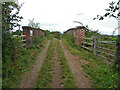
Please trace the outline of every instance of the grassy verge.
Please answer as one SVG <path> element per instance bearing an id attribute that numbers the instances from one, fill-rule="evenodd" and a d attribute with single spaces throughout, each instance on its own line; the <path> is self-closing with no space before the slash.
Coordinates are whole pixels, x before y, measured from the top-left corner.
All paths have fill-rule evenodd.
<path id="1" fill-rule="evenodd" d="M 41 70 L 40 70 L 36 85 L 35 84 L 35 88 L 50 88 L 49 83 L 50 83 L 52 79 L 52 74 L 54 73 L 50 72 L 54 69 L 54 62 L 53 64 L 52 60 L 54 56 L 54 44 L 53 39 L 50 43 L 50 45 L 49 45 L 47 53 L 42 65 Z"/>
<path id="2" fill-rule="evenodd" d="M 32 65 L 34 64 L 37 59 L 38 54 L 39 54 L 44 47 L 47 41 L 48 40 L 44 37 L 35 41 L 37 41 L 37 43 L 33 43 L 33 45 L 25 49 L 23 49 L 23 50 L 19 56 L 19 58 L 18 58 L 14 61 L 10 62 L 10 60 L 7 60 L 11 63 L 10 64 L 6 63 L 3 63 L 3 67 L 2 72 L 3 70 L 2 78 L 3 76 L 2 81 L 2 87 L 5 88 L 17 88 L 19 83 L 20 83 L 21 79 L 25 77 L 26 74 L 27 76 L 27 74 L 31 69 Z"/>
<path id="3" fill-rule="evenodd" d="M 61 72 L 61 78 L 65 80 L 64 81 L 60 83 L 64 85 L 64 87 L 69 88 L 76 88 L 77 87 L 74 80 L 73 75 L 69 67 L 68 63 L 66 59 L 63 51 L 60 45 L 60 43 L 57 39 L 56 41 L 57 45 L 56 43 L 57 47 L 58 57 L 59 62 L 60 61 L 61 70 L 62 74 Z"/>
<path id="4" fill-rule="evenodd" d="M 64 39 L 63 40 L 63 41 L 72 55 L 77 55 L 82 57 L 82 59 L 84 59 L 90 63 L 86 64 L 83 64 L 82 62 L 82 66 L 87 75 L 86 76 L 86 77 L 90 76 L 90 78 L 92 81 L 93 82 L 92 87 L 99 88 L 117 88 L 118 86 L 118 71 L 112 68 L 114 67 L 98 59 L 98 57 L 93 55 L 93 54 L 85 50 L 74 44 L 75 43 L 70 44 L 70 40 Z"/>

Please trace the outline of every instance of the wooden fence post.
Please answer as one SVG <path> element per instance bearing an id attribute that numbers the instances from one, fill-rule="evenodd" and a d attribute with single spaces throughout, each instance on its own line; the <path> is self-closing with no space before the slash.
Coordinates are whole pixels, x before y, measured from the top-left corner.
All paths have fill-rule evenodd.
<path id="1" fill-rule="evenodd" d="M 94 38 L 94 45 L 93 52 L 96 56 L 97 45 L 97 41 L 98 37 L 96 35 Z"/>
<path id="2" fill-rule="evenodd" d="M 120 66 L 120 35 L 118 35 L 116 44 L 115 53 L 115 59 L 114 57 L 115 61 L 115 64 L 119 64 Z"/>

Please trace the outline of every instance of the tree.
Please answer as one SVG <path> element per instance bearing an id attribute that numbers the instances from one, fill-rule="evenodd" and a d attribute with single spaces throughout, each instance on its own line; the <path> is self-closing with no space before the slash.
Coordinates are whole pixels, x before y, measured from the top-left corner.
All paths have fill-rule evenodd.
<path id="1" fill-rule="evenodd" d="M 35 24 L 34 19 L 33 17 L 33 20 L 28 20 L 30 21 L 28 25 L 34 28 L 39 28 L 40 30 L 40 23 L 36 22 Z"/>
<path id="2" fill-rule="evenodd" d="M 3 2 L 2 5 L 2 17 L 3 15 L 2 20 L 2 31 L 7 31 L 11 30 L 15 27 L 19 26 L 18 22 L 22 21 L 20 20 L 24 18 L 22 16 L 18 16 L 20 9 L 22 5 L 23 4 L 20 5 L 14 2 Z M 16 12 L 14 13 L 11 12 L 14 10 L 16 10 Z"/>
<path id="3" fill-rule="evenodd" d="M 120 7 L 119 6 L 120 0 L 117 2 L 113 2 L 113 0 L 110 4 L 109 2 L 109 8 L 104 10 L 106 10 L 106 12 L 103 16 L 99 15 L 97 15 L 97 17 L 92 20 L 96 20 L 95 19 L 103 20 L 104 18 L 110 16 L 108 17 L 113 17 L 118 20 L 119 15 L 120 17 L 120 12 L 118 12 L 118 11 Z M 116 13 L 117 12 L 119 13 Z"/>
<path id="4" fill-rule="evenodd" d="M 13 2 L 5 2 L 1 3 L 2 5 L 2 17 L 3 15 L 2 20 L 2 56 L 3 66 L 7 63 L 9 66 L 9 63 L 13 60 L 15 60 L 18 54 L 18 52 L 19 52 L 21 51 L 19 42 L 18 43 L 18 38 L 13 38 L 11 33 L 9 33 L 9 30 L 13 29 L 15 27 L 19 26 L 18 22 L 20 22 L 23 17 L 18 15 L 21 7 L 22 5 L 17 4 L 19 3 Z M 14 13 L 11 11 L 15 10 L 16 12 Z M 3 67 L 4 68 L 2 69 L 7 69 L 7 67 Z M 5 73 L 2 74 L 5 75 Z"/>

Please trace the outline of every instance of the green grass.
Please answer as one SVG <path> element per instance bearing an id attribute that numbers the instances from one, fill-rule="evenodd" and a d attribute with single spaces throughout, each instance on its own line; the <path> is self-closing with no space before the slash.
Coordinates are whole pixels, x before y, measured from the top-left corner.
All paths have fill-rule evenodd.
<path id="1" fill-rule="evenodd" d="M 41 45 L 41 47 L 37 48 L 36 44 L 34 42 L 33 45 L 25 49 L 24 50 L 19 56 L 19 58 L 18 58 L 14 61 L 10 62 L 10 60 L 7 61 L 11 63 L 10 64 L 6 63 L 3 63 L 2 67 L 3 66 L 2 72 L 3 72 L 2 76 L 3 74 L 2 78 L 3 76 L 2 81 L 2 87 L 5 88 L 17 88 L 19 83 L 20 83 L 20 82 L 27 74 L 31 69 L 32 65 L 34 64 L 37 59 L 38 54 L 39 54 L 44 47 L 47 41 L 47 39 L 45 37 L 41 39 L 36 43 L 39 45 Z M 32 56 L 31 53 L 34 53 Z M 32 47 L 35 46 L 34 48 Z M 42 41 L 44 42 L 41 42 Z"/>
<path id="2" fill-rule="evenodd" d="M 64 54 L 60 45 L 59 41 L 55 39 L 54 38 L 51 42 L 47 52 L 46 56 L 44 60 L 40 71 L 39 74 L 36 85 L 35 84 L 35 88 L 50 88 L 50 82 L 52 82 L 52 74 L 54 74 L 54 73 L 50 71 L 53 71 L 54 67 L 55 66 L 53 61 L 52 60 L 54 56 L 55 52 L 53 51 L 55 50 L 54 48 L 55 46 L 58 54 L 58 59 L 60 62 L 61 70 L 62 72 L 60 76 L 62 77 L 60 78 L 64 80 L 64 81 L 59 83 L 63 84 L 66 88 L 72 88 L 76 87 L 75 82 L 73 78 L 73 76 L 70 69 L 66 59 L 65 58 Z"/>
<path id="3" fill-rule="evenodd" d="M 63 39 L 63 41 L 66 45 L 68 50 L 69 50 L 72 55 L 77 55 L 83 57 L 81 58 L 89 62 L 89 64 L 85 64 L 81 63 L 79 64 L 82 64 L 83 69 L 86 73 L 87 74 L 86 77 L 90 76 L 89 77 L 90 80 L 91 78 L 92 86 L 92 87 L 97 88 L 117 88 L 118 86 L 118 71 L 111 66 L 112 65 L 107 64 L 104 62 L 98 59 L 100 59 L 100 58 L 94 55 L 93 54 L 93 53 L 87 51 L 81 48 L 79 48 L 81 47 L 73 44 L 70 44 L 70 41 L 66 41 L 66 39 Z"/>
<path id="4" fill-rule="evenodd" d="M 65 86 L 63 87 L 70 88 L 76 88 L 77 87 L 73 77 L 73 75 L 69 67 L 68 63 L 66 59 L 63 51 L 60 45 L 60 43 L 57 39 L 56 41 L 57 45 L 56 43 L 57 47 L 58 57 L 60 59 L 58 59 L 60 62 L 61 70 L 62 74 L 61 72 L 61 78 L 65 80 L 64 81 L 60 83 L 62 84 Z"/>
<path id="5" fill-rule="evenodd" d="M 35 84 L 35 88 L 50 88 L 49 82 L 50 83 L 52 79 L 52 74 L 54 73 L 50 72 L 54 69 L 54 62 L 53 64 L 52 60 L 54 56 L 54 46 L 53 39 L 50 43 L 50 45 L 49 45 L 47 53 L 42 65 L 41 70 L 40 70 L 36 85 Z"/>

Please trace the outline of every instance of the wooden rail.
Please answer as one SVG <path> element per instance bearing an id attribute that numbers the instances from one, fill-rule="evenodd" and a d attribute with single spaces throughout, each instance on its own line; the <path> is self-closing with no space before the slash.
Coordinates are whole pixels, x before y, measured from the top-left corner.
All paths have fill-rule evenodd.
<path id="1" fill-rule="evenodd" d="M 13 37 L 17 37 L 21 39 L 17 42 L 21 42 L 23 47 L 27 46 L 26 45 L 26 39 L 23 38 L 27 36 L 25 35 L 20 35 L 22 36 L 17 35 L 13 35 Z"/>
<path id="2" fill-rule="evenodd" d="M 94 38 L 93 37 L 91 38 L 84 38 L 84 41 L 82 43 L 82 48 L 86 49 L 90 51 L 92 51 L 93 46 L 94 44 L 93 43 L 94 39 L 93 41 Z M 89 42 L 85 41 L 87 40 L 91 42 Z"/>
<path id="3" fill-rule="evenodd" d="M 89 40 L 93 40 L 93 38 L 83 38 Z"/>
<path id="4" fill-rule="evenodd" d="M 90 43 L 84 42 L 82 43 L 88 45 L 93 46 L 93 43 Z"/>
<path id="5" fill-rule="evenodd" d="M 82 48 L 86 49 L 90 51 L 93 50 L 89 48 L 83 45 L 82 44 Z"/>

